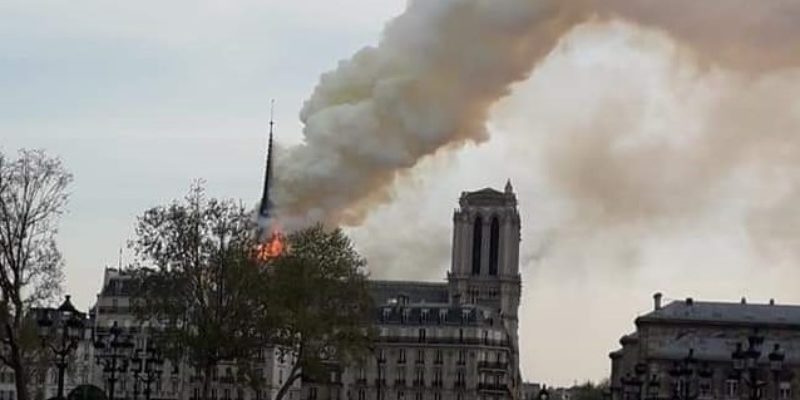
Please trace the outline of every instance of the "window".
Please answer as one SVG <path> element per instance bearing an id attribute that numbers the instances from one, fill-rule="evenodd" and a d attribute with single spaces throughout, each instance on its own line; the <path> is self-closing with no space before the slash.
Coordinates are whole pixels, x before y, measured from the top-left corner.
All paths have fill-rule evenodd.
<path id="1" fill-rule="evenodd" d="M 489 275 L 496 276 L 498 272 L 499 258 L 499 221 L 496 216 L 492 218 L 490 234 L 490 244 Z"/>
<path id="2" fill-rule="evenodd" d="M 738 397 L 739 387 L 739 382 L 735 380 L 731 379 L 727 379 L 725 383 L 725 391 L 726 397 L 731 399 L 736 398 Z"/>
<path id="3" fill-rule="evenodd" d="M 417 368 L 415 371 L 415 377 L 414 382 L 415 386 L 424 386 L 424 368 Z"/>
<path id="4" fill-rule="evenodd" d="M 398 360 L 398 364 L 405 364 L 406 360 L 406 353 L 405 349 L 400 349 L 399 352 Z"/>
<path id="5" fill-rule="evenodd" d="M 397 394 L 397 400 L 404 400 L 404 392 L 402 391 L 398 391 Z"/>
<path id="6" fill-rule="evenodd" d="M 383 348 L 379 348 L 381 349 L 378 349 L 378 362 L 381 363 L 385 363 L 386 361 L 385 351 Z"/>
<path id="7" fill-rule="evenodd" d="M 461 365 L 465 364 L 466 356 L 466 351 L 462 349 L 463 350 L 459 350 L 457 364 Z"/>
<path id="8" fill-rule="evenodd" d="M 789 382 L 781 382 L 779 385 L 779 394 L 778 398 L 781 400 L 788 400 L 792 398 L 791 383 Z"/>
<path id="9" fill-rule="evenodd" d="M 440 392 L 434 392 L 433 396 L 433 400 L 442 400 L 442 397 Z"/>
<path id="10" fill-rule="evenodd" d="M 364 389 L 359 389 L 358 394 L 358 400 L 366 400 L 366 393 Z"/>
<path id="11" fill-rule="evenodd" d="M 481 259 L 482 233 L 483 225 L 482 218 L 479 216 L 474 220 L 473 233 L 472 256 L 472 275 L 480 275 Z"/>
<path id="12" fill-rule="evenodd" d="M 309 387 L 309 399 L 312 400 L 316 400 L 317 396 L 317 388 L 313 386 Z"/>
<path id="13" fill-rule="evenodd" d="M 441 387 L 442 385 L 442 369 L 440 368 L 435 368 L 433 372 L 433 383 L 432 383 L 434 387 Z"/>
<path id="14" fill-rule="evenodd" d="M 434 355 L 434 364 L 442 364 L 443 362 L 443 354 L 441 349 L 436 349 Z"/>
<path id="15" fill-rule="evenodd" d="M 428 322 L 429 318 L 429 310 L 427 309 L 422 309 L 420 313 L 420 322 Z"/>
<path id="16" fill-rule="evenodd" d="M 424 349 L 418 349 L 417 352 L 416 363 L 419 364 L 424 364 L 425 362 L 425 353 Z"/>
<path id="17" fill-rule="evenodd" d="M 422 392 L 418 392 L 420 391 L 416 392 L 415 393 L 415 400 L 422 400 L 423 396 Z"/>
<path id="18" fill-rule="evenodd" d="M 390 318 L 391 310 L 389 307 L 385 307 L 382 311 L 382 320 L 387 320 Z"/>
<path id="19" fill-rule="evenodd" d="M 418 331 L 418 334 L 419 342 L 424 342 L 426 339 L 426 329 L 422 328 L 421 327 Z"/>
<path id="20" fill-rule="evenodd" d="M 406 373 L 405 368 L 398 368 L 396 371 L 396 385 L 405 385 L 406 375 Z"/>
<path id="21" fill-rule="evenodd" d="M 439 323 L 442 323 L 447 322 L 447 309 L 440 309 L 439 312 Z"/>

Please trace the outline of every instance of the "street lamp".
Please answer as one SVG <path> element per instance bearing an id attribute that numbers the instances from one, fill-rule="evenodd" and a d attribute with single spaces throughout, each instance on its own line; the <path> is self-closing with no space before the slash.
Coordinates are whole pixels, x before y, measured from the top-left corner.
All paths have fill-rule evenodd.
<path id="1" fill-rule="evenodd" d="M 639 362 L 634 367 L 634 374 L 627 373 L 624 377 L 621 378 L 621 383 L 623 387 L 623 398 L 626 399 L 634 398 L 632 399 L 640 400 L 644 398 L 651 399 L 657 396 L 660 383 L 657 376 L 653 374 L 648 378 L 647 376 L 649 369 L 646 363 Z"/>
<path id="2" fill-rule="evenodd" d="M 762 354 L 760 348 L 764 341 L 764 337 L 759 335 L 757 330 L 755 330 L 748 338 L 748 347 L 745 351 L 741 343 L 737 343 L 736 348 L 731 355 L 736 376 L 747 384 L 750 390 L 748 398 L 751 400 L 757 400 L 762 397 L 761 388 L 766 384 L 759 377 L 760 370 L 758 364 L 760 358 Z M 779 345 L 776 344 L 774 350 L 769 354 L 770 368 L 775 374 L 779 373 L 783 366 L 784 355 Z"/>
<path id="3" fill-rule="evenodd" d="M 699 362 L 694 356 L 694 349 L 690 348 L 687 356 L 679 361 L 675 362 L 669 372 L 675 383 L 674 388 L 673 398 L 683 400 L 693 400 L 703 395 L 704 388 L 702 386 L 708 382 L 697 382 L 698 377 L 701 380 L 706 381 L 712 377 L 713 372 L 708 363 L 704 362 L 698 369 L 695 365 Z M 692 382 L 695 382 L 695 388 L 692 392 Z"/>
<path id="4" fill-rule="evenodd" d="M 537 395 L 537 400 L 548 400 L 550 395 L 548 389 L 547 391 L 547 387 L 543 384 Z"/>
<path id="5" fill-rule="evenodd" d="M 64 400 L 64 379 L 65 371 L 68 365 L 68 355 L 77 348 L 79 341 L 83 335 L 83 321 L 80 313 L 71 303 L 69 294 L 67 295 L 64 302 L 53 313 L 51 308 L 43 310 L 41 315 L 37 322 L 39 330 L 39 335 L 43 345 L 49 348 L 54 355 L 55 364 L 58 370 L 58 380 L 57 399 Z M 61 337 L 54 337 L 57 335 Z"/>
<path id="6" fill-rule="evenodd" d="M 783 369 L 783 363 L 785 359 L 785 354 L 783 350 L 778 343 L 775 343 L 773 349 L 768 356 L 770 364 L 770 369 L 773 374 L 774 398 L 777 399 L 780 387 L 779 386 L 781 376 L 780 376 Z"/>
<path id="7" fill-rule="evenodd" d="M 144 394 L 146 400 L 150 400 L 151 390 L 151 384 L 160 379 L 163 365 L 163 359 L 155 347 L 148 343 L 145 349 L 136 349 L 133 356 L 130 360 L 131 362 L 131 371 L 134 377 L 134 383 L 136 391 L 134 398 L 138 396 L 138 382 L 144 383 Z"/>
<path id="8" fill-rule="evenodd" d="M 124 334 L 115 321 L 109 330 L 109 334 L 99 338 L 94 344 L 99 353 L 95 357 L 96 364 L 102 366 L 102 371 L 107 377 L 109 391 L 108 396 L 109 400 L 114 400 L 115 388 L 115 384 L 119 379 L 119 375 L 127 371 L 128 363 L 128 353 L 133 347 L 132 341 Z"/>

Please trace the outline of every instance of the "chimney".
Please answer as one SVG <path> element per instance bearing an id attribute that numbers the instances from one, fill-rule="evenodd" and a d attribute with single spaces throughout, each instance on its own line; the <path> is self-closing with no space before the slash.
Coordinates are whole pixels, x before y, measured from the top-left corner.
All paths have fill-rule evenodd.
<path id="1" fill-rule="evenodd" d="M 747 302 L 745 297 L 742 297 L 741 300 L 741 304 L 747 304 Z"/>
<path id="2" fill-rule="evenodd" d="M 654 311 L 657 311 L 661 309 L 662 305 L 662 294 L 663 293 L 657 292 L 653 295 L 654 305 Z"/>
<path id="3" fill-rule="evenodd" d="M 772 297 L 769 301 L 769 305 L 775 305 L 775 299 L 773 298 Z"/>
<path id="4" fill-rule="evenodd" d="M 687 306 L 692 306 L 693 304 L 693 298 L 689 297 L 687 297 L 685 301 L 685 302 Z"/>

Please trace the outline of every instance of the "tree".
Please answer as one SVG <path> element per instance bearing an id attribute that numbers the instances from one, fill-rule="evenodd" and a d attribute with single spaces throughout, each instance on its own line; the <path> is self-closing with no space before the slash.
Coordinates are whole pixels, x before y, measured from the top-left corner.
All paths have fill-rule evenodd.
<path id="1" fill-rule="evenodd" d="M 37 342 L 31 308 L 42 305 L 58 294 L 63 276 L 62 271 L 63 263 L 61 254 L 56 245 L 57 223 L 59 217 L 64 211 L 68 196 L 66 190 L 72 178 L 57 158 L 48 157 L 42 150 L 20 150 L 17 160 L 10 160 L 0 152 L 0 362 L 14 371 L 17 396 L 18 400 L 28 400 L 29 365 Z"/>
<path id="2" fill-rule="evenodd" d="M 364 270 L 365 261 L 354 249 L 350 240 L 340 229 L 326 230 L 321 224 L 291 234 L 288 238 L 288 250 L 271 262 L 268 301 L 278 322 L 275 344 L 289 355 L 288 359 L 293 363 L 288 377 L 279 389 L 276 400 L 281 400 L 296 380 L 302 377 L 306 379 L 317 379 L 324 376 L 331 364 L 342 366 L 364 358 L 372 340 L 370 313 L 372 305 L 367 286 L 367 276 Z"/>
<path id="3" fill-rule="evenodd" d="M 588 381 L 581 385 L 573 386 L 570 390 L 571 397 L 575 400 L 600 400 L 604 399 L 603 392 L 608 389 L 608 380 L 604 380 L 597 384 Z"/>
<path id="4" fill-rule="evenodd" d="M 261 293 L 265 286 L 266 271 L 254 256 L 256 244 L 256 226 L 251 214 L 241 205 L 229 200 L 206 199 L 202 186 L 196 183 L 182 201 L 163 207 L 148 209 L 138 220 L 135 239 L 130 243 L 137 257 L 131 271 L 137 282 L 133 305 L 134 311 L 142 322 L 150 321 L 159 333 L 157 339 L 166 355 L 176 361 L 188 361 L 203 376 L 203 397 L 207 399 L 212 372 L 222 361 L 240 361 L 254 358 L 270 339 L 269 314 Z"/>

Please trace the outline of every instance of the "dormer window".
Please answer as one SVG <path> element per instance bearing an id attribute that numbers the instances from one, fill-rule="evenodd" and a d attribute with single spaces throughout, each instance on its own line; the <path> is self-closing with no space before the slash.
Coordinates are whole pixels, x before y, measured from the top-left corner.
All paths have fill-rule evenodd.
<path id="1" fill-rule="evenodd" d="M 447 321 L 447 316 L 448 310 L 446 309 L 440 309 L 439 312 L 439 322 L 442 323 L 448 322 Z"/>
<path id="2" fill-rule="evenodd" d="M 424 323 L 428 322 L 429 318 L 429 310 L 427 309 L 422 309 L 420 313 L 420 322 Z"/>

